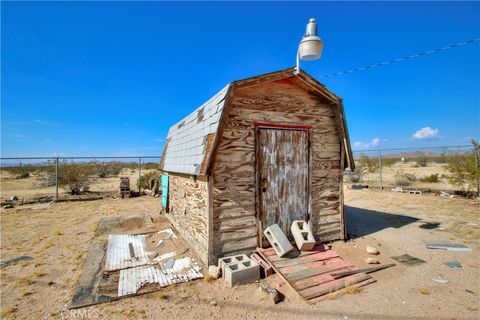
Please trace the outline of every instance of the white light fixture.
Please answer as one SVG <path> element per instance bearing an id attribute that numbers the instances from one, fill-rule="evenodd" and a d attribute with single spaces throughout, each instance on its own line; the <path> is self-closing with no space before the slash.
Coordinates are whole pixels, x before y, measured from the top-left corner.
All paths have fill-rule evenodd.
<path id="1" fill-rule="evenodd" d="M 312 17 L 306 27 L 306 32 L 301 41 L 298 47 L 297 53 L 296 66 L 294 73 L 296 76 L 300 71 L 300 60 L 310 61 L 320 59 L 323 47 L 323 42 L 317 35 L 317 25 L 315 19 Z"/>

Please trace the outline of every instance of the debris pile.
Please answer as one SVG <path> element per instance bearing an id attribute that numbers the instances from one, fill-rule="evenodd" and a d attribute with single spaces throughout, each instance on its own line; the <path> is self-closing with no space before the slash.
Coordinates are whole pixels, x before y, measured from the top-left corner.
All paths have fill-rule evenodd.
<path id="1" fill-rule="evenodd" d="M 292 222 L 290 230 L 295 242 L 294 247 L 277 223 L 269 226 L 264 230 L 264 234 L 272 248 L 257 248 L 257 251 L 248 258 L 245 254 L 220 258 L 217 269 L 221 273 L 223 278 L 230 286 L 254 282 L 261 277 L 268 278 L 274 271 L 302 297 L 309 302 L 314 303 L 325 299 L 333 293 L 348 287 L 361 287 L 376 281 L 368 274 L 370 273 L 390 267 L 395 264 L 380 265 L 364 269 L 358 269 L 350 262 L 342 258 L 323 243 L 315 241 L 311 228 L 307 222 L 302 220 L 297 220 Z M 281 292 L 267 284 L 263 284 L 258 290 L 267 294 L 275 304 L 281 301 Z M 379 253 L 376 248 L 369 246 L 366 250 L 373 255 Z M 373 263 L 379 264 L 378 260 L 370 258 Z"/>

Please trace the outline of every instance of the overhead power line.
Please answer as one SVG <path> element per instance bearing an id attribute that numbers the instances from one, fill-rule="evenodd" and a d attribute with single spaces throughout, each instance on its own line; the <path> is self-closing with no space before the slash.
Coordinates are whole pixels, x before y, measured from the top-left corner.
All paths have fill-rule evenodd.
<path id="1" fill-rule="evenodd" d="M 387 65 L 400 62 L 414 59 L 420 57 L 439 52 L 455 48 L 466 45 L 475 43 L 480 41 L 480 38 L 476 38 L 469 40 L 465 41 L 435 49 L 429 50 L 414 54 L 386 61 L 380 63 L 372 64 L 343 71 L 339 72 L 321 75 L 320 78 L 333 77 L 351 73 L 362 71 Z"/>

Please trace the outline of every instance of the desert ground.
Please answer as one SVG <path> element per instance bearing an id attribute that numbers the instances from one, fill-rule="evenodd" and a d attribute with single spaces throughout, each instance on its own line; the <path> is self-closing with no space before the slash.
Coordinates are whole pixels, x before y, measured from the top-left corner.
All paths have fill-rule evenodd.
<path id="1" fill-rule="evenodd" d="M 126 199 L 108 199 L 80 202 L 66 202 L 19 207 L 12 209 L 1 209 L 1 261 L 24 255 L 32 256 L 33 260 L 21 262 L 1 269 L 1 314 L 3 319 L 127 319 L 131 318 L 150 319 L 202 319 L 206 318 L 219 319 L 292 319 L 413 319 L 478 319 L 480 315 L 480 261 L 479 200 L 456 198 L 446 198 L 430 195 L 415 195 L 367 190 L 363 191 L 345 190 L 346 215 L 352 240 L 346 242 L 338 241 L 332 244 L 334 250 L 360 267 L 367 266 L 364 260 L 367 256 L 365 249 L 367 244 L 376 246 L 381 252 L 377 257 L 382 263 L 394 263 L 390 257 L 407 253 L 428 262 L 418 266 L 410 267 L 400 265 L 371 274 L 378 282 L 357 290 L 348 290 L 323 302 L 312 305 L 305 303 L 276 275 L 252 284 L 229 288 L 223 280 L 209 281 L 199 280 L 167 287 L 160 291 L 71 311 L 66 310 L 76 283 L 85 263 L 86 253 L 95 234 L 100 217 L 109 216 L 127 216 L 150 215 L 159 226 L 167 225 L 168 221 L 160 214 L 160 199 L 148 196 Z M 426 241 L 461 242 L 473 249 L 472 253 L 458 253 L 426 249 Z M 258 289 L 263 282 L 277 283 L 286 300 L 275 305 Z M 458 270 L 449 269 L 442 262 L 457 259 L 464 268 Z M 436 277 L 448 279 L 449 283 L 444 285 L 430 280 Z"/>

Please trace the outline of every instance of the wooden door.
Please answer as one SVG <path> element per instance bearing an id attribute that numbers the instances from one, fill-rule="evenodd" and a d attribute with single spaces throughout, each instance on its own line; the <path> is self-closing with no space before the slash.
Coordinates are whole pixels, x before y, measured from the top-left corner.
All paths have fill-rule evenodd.
<path id="1" fill-rule="evenodd" d="M 273 224 L 278 224 L 287 237 L 291 238 L 290 226 L 292 220 L 305 220 L 308 212 L 309 172 L 308 132 L 304 130 L 279 129 L 267 128 L 259 128 L 257 132 L 257 175 L 259 218 L 259 233 L 260 246 L 269 245 L 263 234 L 264 229 Z"/>

